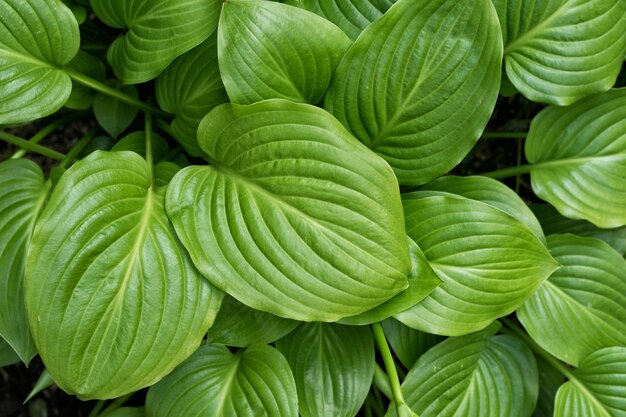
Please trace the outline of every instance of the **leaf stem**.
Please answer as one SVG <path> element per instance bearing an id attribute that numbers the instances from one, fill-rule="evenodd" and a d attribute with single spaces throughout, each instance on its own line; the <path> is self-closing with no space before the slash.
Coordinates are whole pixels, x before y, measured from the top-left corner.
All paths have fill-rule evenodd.
<path id="1" fill-rule="evenodd" d="M 77 156 L 89 143 L 95 136 L 97 132 L 97 128 L 92 128 L 76 143 L 68 153 L 65 157 L 61 163 L 62 168 L 66 168 L 75 160 Z"/>
<path id="2" fill-rule="evenodd" d="M 536 168 L 536 165 L 530 164 L 524 164 L 526 165 L 521 165 L 502 169 L 485 173 L 479 174 L 480 175 L 491 178 L 498 179 L 506 178 L 514 176 L 518 176 L 524 174 L 530 173 L 534 169 Z"/>
<path id="3" fill-rule="evenodd" d="M 522 139 L 527 137 L 528 132 L 517 131 L 511 132 L 488 131 L 483 133 L 480 138 L 487 139 L 497 138 L 512 139 Z"/>
<path id="4" fill-rule="evenodd" d="M 4 141 L 11 144 L 15 145 L 28 151 L 34 152 L 47 157 L 58 160 L 63 160 L 65 157 L 65 155 L 61 153 L 56 151 L 29 141 L 10 134 L 4 131 L 0 131 L 0 140 Z"/>
<path id="5" fill-rule="evenodd" d="M 89 414 L 88 417 L 96 417 L 100 411 L 104 406 L 105 405 L 105 401 L 103 400 L 98 400 L 98 401 L 94 407 Z"/>
<path id="6" fill-rule="evenodd" d="M 373 379 L 374 384 L 388 399 L 392 400 L 393 396 L 391 387 L 388 376 L 382 369 L 378 364 L 375 364 L 374 377 L 374 381 Z"/>

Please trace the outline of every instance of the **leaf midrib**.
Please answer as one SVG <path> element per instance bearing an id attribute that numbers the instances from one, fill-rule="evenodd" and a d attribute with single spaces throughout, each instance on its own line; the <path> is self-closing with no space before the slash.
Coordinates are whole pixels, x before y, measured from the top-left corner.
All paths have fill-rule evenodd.
<path id="1" fill-rule="evenodd" d="M 230 369 L 225 376 L 225 378 L 222 382 L 222 387 L 219 393 L 219 401 L 215 410 L 215 417 L 222 417 L 224 409 L 228 395 L 231 391 L 233 385 L 242 362 L 243 356 L 242 349 L 234 355 L 233 362 Z"/>
<path id="2" fill-rule="evenodd" d="M 0 45 L 0 56 L 6 56 L 13 57 L 19 60 L 34 64 L 38 66 L 45 67 L 52 69 L 58 69 L 53 65 L 47 62 L 41 60 L 31 55 L 27 55 L 11 49 L 7 49 Z"/>
<path id="3" fill-rule="evenodd" d="M 569 1 L 564 1 L 562 5 L 558 8 L 549 16 L 544 20 L 539 23 L 511 42 L 504 48 L 504 56 L 505 56 L 521 46 L 530 38 L 534 37 L 538 32 L 540 32 L 548 26 L 555 20 L 562 16 L 569 5 Z"/>

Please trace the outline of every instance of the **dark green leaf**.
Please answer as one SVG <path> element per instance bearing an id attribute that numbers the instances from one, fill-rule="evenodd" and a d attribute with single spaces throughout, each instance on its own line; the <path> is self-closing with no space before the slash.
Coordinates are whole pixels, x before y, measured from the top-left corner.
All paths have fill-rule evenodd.
<path id="1" fill-rule="evenodd" d="M 7 341 L 0 337 L 0 368 L 14 364 L 20 362 L 20 358 Z"/>
<path id="2" fill-rule="evenodd" d="M 561 385 L 565 382 L 565 377 L 549 363 L 540 356 L 535 356 L 537 363 L 539 374 L 539 391 L 537 404 L 532 417 L 553 417 L 554 411 L 554 404 L 557 391 Z"/>
<path id="3" fill-rule="evenodd" d="M 408 369 L 412 367 L 421 355 L 437 344 L 444 340 L 444 337 L 423 332 L 413 329 L 405 325 L 392 317 L 382 322 L 385 335 L 394 352 L 403 365 Z"/>
<path id="4" fill-rule="evenodd" d="M 79 50 L 77 54 L 74 58 L 68 65 L 68 67 L 95 80 L 103 82 L 106 80 L 106 69 L 104 63 L 98 58 L 83 51 Z M 96 94 L 94 90 L 77 82 L 72 82 L 72 90 L 68 99 L 65 103 L 65 107 L 76 110 L 85 109 L 89 108 L 93 103 Z"/>
<path id="5" fill-rule="evenodd" d="M 129 127 L 135 118 L 138 112 L 136 108 L 122 102 L 102 93 L 97 93 L 93 102 L 93 111 L 96 118 L 101 127 L 114 138 L 116 137 Z M 138 98 L 138 94 L 136 88 L 131 85 L 126 85 L 122 86 L 117 80 L 112 80 L 108 83 L 124 93 L 134 98 Z"/>

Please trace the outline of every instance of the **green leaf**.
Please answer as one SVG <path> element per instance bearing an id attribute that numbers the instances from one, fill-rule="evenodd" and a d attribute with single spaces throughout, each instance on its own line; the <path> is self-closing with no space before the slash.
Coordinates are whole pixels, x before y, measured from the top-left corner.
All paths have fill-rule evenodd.
<path id="1" fill-rule="evenodd" d="M 26 278 L 26 300 L 32 334 L 46 367 L 58 385 L 67 392 L 83 398 L 114 398 L 150 385 L 162 378 L 196 349 L 217 313 L 222 294 L 199 275 L 179 241 L 165 213 L 163 194 L 153 191 L 151 174 L 145 160 L 133 152 L 96 152 L 77 162 L 61 177 L 36 225 L 27 261 Z"/>
<path id="2" fill-rule="evenodd" d="M 539 373 L 539 390 L 537 404 L 532 417 L 553 417 L 554 413 L 554 405 L 556 394 L 559 388 L 565 381 L 565 377 L 547 361 L 540 356 L 536 355 L 535 357 Z"/>
<path id="3" fill-rule="evenodd" d="M 531 178 L 533 191 L 556 208 L 566 217 L 587 220 L 599 227 L 618 227 L 626 224 L 626 182 L 620 173 L 626 172 L 626 89 L 617 89 L 592 97 L 566 108 L 549 106 L 536 116 L 531 125 L 525 148 L 527 160 L 533 164 Z"/>
<path id="4" fill-rule="evenodd" d="M 137 153 L 145 158 L 146 154 L 146 142 L 145 131 L 134 131 L 119 140 L 111 149 L 111 151 L 131 151 Z M 165 159 L 169 151 L 169 146 L 166 140 L 159 134 L 152 132 L 151 134 L 152 148 L 152 157 L 155 162 Z"/>
<path id="5" fill-rule="evenodd" d="M 613 86 L 622 67 L 626 50 L 626 2 L 611 0 L 493 0 L 503 27 L 504 47 L 504 56 L 508 78 L 523 95 L 534 101 L 560 105 L 568 105 L 586 96 L 606 91 Z"/>
<path id="6" fill-rule="evenodd" d="M 191 154 L 195 156 L 202 156 L 202 151 L 197 142 L 197 128 L 203 116 L 216 106 L 229 100 L 221 80 L 217 59 L 217 32 L 213 33 L 208 39 L 188 52 L 175 59 L 156 80 L 155 91 L 158 102 L 161 108 L 175 116 L 171 124 L 172 132 L 180 144 Z"/>
<path id="7" fill-rule="evenodd" d="M 8 342 L 1 337 L 0 338 L 0 368 L 18 363 L 21 359 Z"/>
<path id="8" fill-rule="evenodd" d="M 110 96 L 99 92 L 95 97 L 93 103 L 93 109 L 94 115 L 100 126 L 108 133 L 115 138 L 130 126 L 134 120 L 138 112 L 137 108 L 133 107 Z M 122 86 L 120 82 L 116 80 L 111 80 L 108 84 L 116 88 L 126 94 L 134 98 L 138 98 L 138 94 L 135 86 L 129 85 Z"/>
<path id="9" fill-rule="evenodd" d="M 88 76 L 93 79 L 103 82 L 106 80 L 106 69 L 104 63 L 98 58 L 86 52 L 79 50 L 77 54 L 74 58 L 68 65 L 68 67 L 80 73 Z M 76 82 L 72 82 L 72 88 L 71 93 L 68 99 L 65 103 L 65 107 L 75 110 L 82 110 L 87 109 L 92 106 L 96 94 L 94 90 L 86 86 Z"/>
<path id="10" fill-rule="evenodd" d="M 217 26 L 222 0 L 178 0 L 174 1 L 152 0 L 141 0 L 129 2 L 125 0 L 91 0 L 90 3 L 98 18 L 106 24 L 115 28 L 127 29 L 126 33 L 115 40 L 108 49 L 107 58 L 117 77 L 126 84 L 141 83 L 155 78 L 178 56 L 198 45 L 210 36 Z"/>
<path id="11" fill-rule="evenodd" d="M 544 244 L 526 225 L 494 206 L 464 197 L 445 195 L 422 197 L 418 193 L 403 195 L 407 233 L 422 250 L 431 267 L 443 281 L 430 295 L 413 307 L 395 316 L 398 320 L 411 327 L 431 333 L 446 335 L 460 335 L 483 329 L 497 318 L 509 314 L 521 305 L 558 266 Z"/>
<path id="12" fill-rule="evenodd" d="M 402 383 L 402 389 L 407 404 L 422 417 L 446 417 L 450 416 L 485 417 L 529 417 L 534 409 L 537 397 L 538 385 L 537 367 L 532 353 L 525 344 L 516 338 L 505 335 L 493 336 L 500 326 L 495 324 L 480 332 L 460 337 L 452 337 L 432 348 L 418 360 Z M 391 406 L 387 416 L 395 416 L 395 407 Z"/>
<path id="13" fill-rule="evenodd" d="M 386 160 L 392 166 L 401 185 L 421 185 L 450 170 L 469 152 L 480 136 L 494 108 L 499 88 L 502 53 L 500 30 L 495 11 L 489 0 L 399 0 L 384 16 L 367 27 L 347 53 L 338 67 L 325 99 L 325 108 L 341 121 L 356 137 Z"/>
<path id="14" fill-rule="evenodd" d="M 573 372 L 573 379 L 561 386 L 556 396 L 554 417 L 626 417 L 626 347 L 621 346 L 601 349 L 591 354 L 581 361 L 579 369 Z"/>
<path id="15" fill-rule="evenodd" d="M 351 39 L 356 40 L 362 30 L 384 14 L 397 0 L 284 0 L 283 3 L 302 8 L 315 13 L 323 17 L 332 22 L 344 31 Z"/>
<path id="16" fill-rule="evenodd" d="M 233 354 L 225 347 L 220 345 L 203 345 L 195 353 L 161 381 L 149 389 L 146 401 L 146 415 L 150 417 L 232 417 L 297 417 L 297 396 L 295 382 L 287 361 L 276 349 L 262 345 L 255 345 L 243 351 Z"/>
<path id="17" fill-rule="evenodd" d="M 53 385 L 54 381 L 45 367 L 40 376 L 36 382 L 33 388 L 28 395 L 22 404 L 25 404 L 36 395 L 45 389 Z"/>
<path id="18" fill-rule="evenodd" d="M 58 0 L 3 0 L 0 4 L 0 124 L 20 123 L 33 120 L 53 113 L 63 105 L 70 95 L 72 87 L 70 77 L 59 67 L 70 62 L 78 50 L 80 44 L 78 25 L 71 11 Z"/>
<path id="19" fill-rule="evenodd" d="M 394 318 L 389 318 L 381 323 L 386 337 L 391 347 L 398 358 L 407 369 L 411 368 L 419 358 L 424 353 L 437 344 L 445 339 L 441 336 L 435 335 L 423 332 L 410 328 Z"/>
<path id="20" fill-rule="evenodd" d="M 24 272 L 26 264 L 26 257 L 34 227 L 34 223 L 45 201 L 50 184 L 45 184 L 43 174 L 39 166 L 30 160 L 19 159 L 3 161 L 0 165 L 0 309 L 0 336 L 6 340 L 18 354 L 24 363 L 28 364 L 37 352 L 30 333 L 24 296 Z"/>
<path id="21" fill-rule="evenodd" d="M 547 237 L 551 253 L 562 265 L 517 312 L 520 321 L 533 339 L 543 348 L 556 357 L 572 365 L 577 365 L 584 357 L 600 348 L 626 345 L 626 260 L 605 243 L 593 238 L 587 238 L 570 235 L 552 235 Z"/>
<path id="22" fill-rule="evenodd" d="M 213 283 L 248 306 L 280 316 L 305 321 L 333 321 L 371 309 L 406 288 L 410 264 L 397 183 L 387 164 L 350 136 L 332 116 L 316 107 L 279 100 L 270 100 L 247 106 L 226 104 L 219 106 L 204 118 L 199 128 L 199 143 L 211 160 L 211 166 L 191 166 L 180 171 L 168 187 L 166 208 L 179 236 L 199 270 Z"/>
<path id="23" fill-rule="evenodd" d="M 369 327 L 364 326 L 358 327 L 324 323 L 304 323 L 282 340 L 277 342 L 277 347 L 285 356 L 294 374 L 298 394 L 300 414 L 304 417 L 330 416 L 335 417 L 354 417 L 363 404 L 371 386 L 374 373 L 375 355 L 373 338 Z"/>
<path id="24" fill-rule="evenodd" d="M 351 40 L 334 24 L 310 12 L 278 3 L 266 1 L 230 0 L 224 3 L 218 31 L 218 45 L 219 63 L 224 84 L 232 103 L 248 104 L 271 98 L 280 98 L 314 104 L 321 102 L 335 69 L 345 52 L 351 44 Z"/>
<path id="25" fill-rule="evenodd" d="M 298 326 L 299 322 L 292 320 L 286 319 L 250 308 L 227 295 L 224 299 L 216 319 L 207 336 L 207 342 L 239 347 L 246 347 L 255 344 L 264 344 L 271 343 L 283 337 L 292 331 Z"/>

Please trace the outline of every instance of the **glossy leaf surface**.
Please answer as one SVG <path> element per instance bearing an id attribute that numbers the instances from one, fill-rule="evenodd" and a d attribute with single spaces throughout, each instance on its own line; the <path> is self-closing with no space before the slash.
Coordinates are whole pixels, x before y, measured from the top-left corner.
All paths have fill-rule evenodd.
<path id="1" fill-rule="evenodd" d="M 168 214 L 196 266 L 210 281 L 250 307 L 284 317 L 307 321 L 332 321 L 367 310 L 385 301 L 406 287 L 410 264 L 397 183 L 387 164 L 349 135 L 339 123 L 323 110 L 309 105 L 272 100 L 250 106 L 220 105 L 204 118 L 199 129 L 199 143 L 211 160 L 212 166 L 193 166 L 183 169 L 174 179 L 168 189 L 166 203 Z"/>
<path id="2" fill-rule="evenodd" d="M 71 11 L 59 1 L 39 0 L 3 0 L 0 4 L 0 124 L 18 123 L 33 120 L 53 113 L 61 107 L 69 97 L 72 87 L 70 77 L 59 67 L 71 61 L 79 47 L 79 36 L 78 25 Z"/>
<path id="3" fill-rule="evenodd" d="M 495 11 L 489 0 L 400 0 L 381 18 L 367 27 L 347 53 L 338 67 L 325 99 L 325 108 L 341 121 L 356 137 L 382 157 L 393 167 L 401 185 L 423 184 L 450 170 L 466 155 L 480 136 L 494 107 L 499 87 L 502 52 L 500 30 Z"/>
<path id="4" fill-rule="evenodd" d="M 83 398 L 114 398 L 155 383 L 196 349 L 217 312 L 222 295 L 200 276 L 176 236 L 163 208 L 163 195 L 152 188 L 152 178 L 145 160 L 133 152 L 97 152 L 75 164 L 61 177 L 37 223 L 27 261 L 26 280 L 27 309 L 33 337 L 47 369 L 60 387 Z"/>
<path id="5" fill-rule="evenodd" d="M 255 345 L 233 355 L 226 347 L 219 345 L 203 345 L 195 353 L 161 381 L 149 389 L 146 401 L 146 416 L 151 417 L 202 417 L 206 416 L 219 417 L 298 417 L 297 396 L 295 382 L 287 361 L 276 349 L 262 345 Z"/>
<path id="6" fill-rule="evenodd" d="M 493 0 L 502 24 L 504 40 L 504 56 L 508 78 L 521 93 L 531 100 L 560 105 L 568 105 L 586 96 L 606 91 L 612 87 L 621 69 L 626 51 L 626 2 L 619 0 Z"/>
<path id="7" fill-rule="evenodd" d="M 596 239 L 579 237 L 572 235 L 554 235 L 547 237 L 551 253 L 563 267 L 554 273 L 526 303 L 517 311 L 518 317 L 532 338 L 543 348 L 558 358 L 572 365 L 577 365 L 584 357 L 598 349 L 605 347 L 626 345 L 626 260 L 605 243 Z"/>
<path id="8" fill-rule="evenodd" d="M 528 161 L 535 165 L 531 173 L 532 188 L 537 195 L 551 204 L 567 217 L 587 220 L 599 227 L 618 227 L 626 224 L 626 182 L 623 174 L 626 170 L 626 87 L 592 97 L 566 108 L 549 106 L 534 118 L 527 138 L 525 150 Z"/>
<path id="9" fill-rule="evenodd" d="M 394 352 L 403 365 L 408 369 L 412 367 L 421 355 L 437 344 L 443 341 L 444 337 L 423 332 L 410 328 L 394 318 L 389 318 L 381 323 L 383 327 L 385 336 Z"/>

